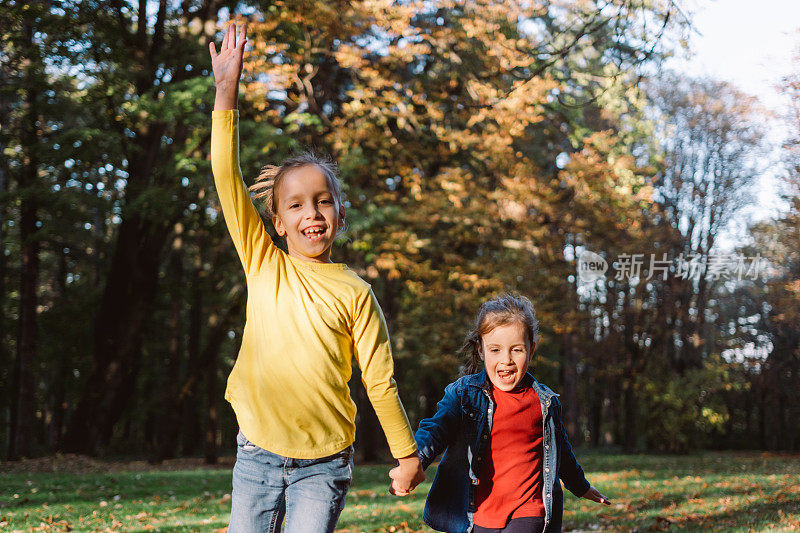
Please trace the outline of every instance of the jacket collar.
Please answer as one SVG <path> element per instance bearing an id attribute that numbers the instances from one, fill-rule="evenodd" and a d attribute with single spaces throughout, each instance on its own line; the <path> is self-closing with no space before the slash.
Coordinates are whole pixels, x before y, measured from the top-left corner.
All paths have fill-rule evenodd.
<path id="1" fill-rule="evenodd" d="M 547 387 L 538 382 L 530 372 L 527 372 L 519 384 L 532 387 L 536 392 L 542 402 L 547 402 L 550 398 L 560 396 Z M 468 386 L 480 388 L 487 392 L 492 391 L 492 386 L 485 369 L 476 374 L 466 376 Z"/>

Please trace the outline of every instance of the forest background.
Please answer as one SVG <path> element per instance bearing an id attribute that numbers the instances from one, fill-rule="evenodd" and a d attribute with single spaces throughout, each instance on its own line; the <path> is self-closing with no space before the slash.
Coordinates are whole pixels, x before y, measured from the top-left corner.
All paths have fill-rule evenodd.
<path id="1" fill-rule="evenodd" d="M 241 110 L 242 169 L 247 179 L 302 147 L 314 146 L 338 159 L 347 196 L 348 229 L 333 254 L 370 282 L 384 310 L 392 337 L 399 388 L 413 425 L 433 412 L 445 385 L 459 375 L 458 348 L 482 300 L 503 290 L 521 291 L 535 302 L 543 331 L 533 364 L 535 374 L 562 394 L 568 433 L 579 446 L 638 452 L 686 452 L 699 449 L 800 451 L 800 225 L 800 68 L 782 84 L 791 106 L 782 125 L 787 135 L 780 146 L 769 146 L 767 113 L 756 98 L 725 82 L 663 69 L 664 60 L 686 47 L 692 11 L 672 0 L 386 1 L 83 0 L 0 3 L 0 243 L 0 439 L 5 460 L 66 452 L 157 460 L 202 455 L 209 463 L 232 452 L 237 422 L 221 395 L 240 343 L 246 296 L 244 277 L 221 217 L 208 161 L 213 83 L 207 49 L 231 19 L 248 20 L 252 49 L 247 52 Z M 723 236 L 755 200 L 764 158 L 778 150 L 772 171 L 781 182 L 781 214 L 752 224 L 734 246 Z M 351 388 L 359 409 L 356 447 L 363 462 L 386 457 L 386 445 L 355 368 Z"/>

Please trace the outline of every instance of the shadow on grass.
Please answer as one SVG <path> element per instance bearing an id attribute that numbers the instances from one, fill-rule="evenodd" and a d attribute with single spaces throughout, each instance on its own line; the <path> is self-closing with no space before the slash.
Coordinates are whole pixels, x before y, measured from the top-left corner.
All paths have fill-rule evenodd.
<path id="1" fill-rule="evenodd" d="M 800 498 L 777 502 L 768 502 L 762 501 L 717 511 L 708 510 L 701 514 L 695 513 L 676 516 L 665 516 L 660 522 L 655 524 L 657 530 L 664 530 L 674 527 L 686 531 L 722 531 L 735 527 L 762 528 L 774 525 L 785 527 L 791 531 L 800 531 Z M 786 516 L 793 513 L 794 517 Z"/>
<path id="2" fill-rule="evenodd" d="M 57 504 L 74 504 L 113 498 L 118 495 L 128 501 L 137 499 L 170 498 L 190 499 L 206 492 L 230 491 L 230 472 L 190 471 L 184 472 L 127 473 L 91 475 L 65 475 L 37 474 L 23 475 L 17 474 L 6 476 L 0 482 L 0 493 L 4 496 L 0 500 L 0 507 L 19 508 L 21 500 L 26 500 L 26 505 Z M 18 494 L 19 498 L 14 498 L 13 494 Z"/>
<path id="3" fill-rule="evenodd" d="M 710 486 L 696 491 L 685 492 L 675 491 L 664 494 L 658 491 L 648 497 L 632 500 L 629 505 L 629 510 L 637 512 L 643 512 L 667 508 L 673 505 L 679 505 L 694 499 L 708 499 L 712 500 L 729 497 L 744 496 L 752 494 L 754 490 L 758 490 L 761 487 L 755 485 L 740 487 L 728 487 L 722 488 Z"/>
<path id="4" fill-rule="evenodd" d="M 597 529 L 603 531 L 671 531 L 675 530 L 688 531 L 773 531 L 776 526 L 785 527 L 787 531 L 800 531 L 800 494 L 793 492 L 777 492 L 778 501 L 774 501 L 776 495 L 764 495 L 760 501 L 742 501 L 737 504 L 720 502 L 716 497 L 735 496 L 752 496 L 757 493 L 748 488 L 730 488 L 716 493 L 712 498 L 706 494 L 700 494 L 696 503 L 680 492 L 673 492 L 653 500 L 637 500 L 644 503 L 639 505 L 634 501 L 625 509 L 617 509 L 607 513 L 601 512 L 593 518 L 584 517 L 580 518 L 572 517 L 564 522 L 566 527 L 576 530 Z M 681 508 L 682 504 L 691 504 L 695 503 L 701 506 L 697 511 Z"/>

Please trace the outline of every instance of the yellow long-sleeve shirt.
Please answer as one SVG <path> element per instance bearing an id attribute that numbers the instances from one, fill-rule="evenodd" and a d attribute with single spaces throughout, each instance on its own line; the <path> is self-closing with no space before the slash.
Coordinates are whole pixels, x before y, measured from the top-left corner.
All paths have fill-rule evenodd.
<path id="1" fill-rule="evenodd" d="M 343 450 L 354 442 L 356 406 L 351 399 L 348 385 L 354 355 L 360 367 L 364 385 L 395 457 L 407 456 L 417 449 L 393 377 L 393 361 L 384 317 L 369 285 L 343 264 L 307 262 L 287 255 L 273 244 L 243 182 L 238 157 L 238 110 L 212 112 L 211 162 L 216 186 L 226 223 L 246 275 L 248 294 L 244 332 L 239 354 L 228 380 L 225 397 L 233 406 L 240 428 L 250 441 L 267 450 L 283 456 L 304 459 L 320 458 Z"/>

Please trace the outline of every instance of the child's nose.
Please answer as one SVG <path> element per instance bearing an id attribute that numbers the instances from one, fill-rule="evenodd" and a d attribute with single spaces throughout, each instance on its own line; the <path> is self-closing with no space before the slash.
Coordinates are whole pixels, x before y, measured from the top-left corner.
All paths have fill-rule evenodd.
<path id="1" fill-rule="evenodd" d="M 304 217 L 311 220 L 319 218 L 321 216 L 321 212 L 315 204 L 310 206 L 304 212 Z"/>

